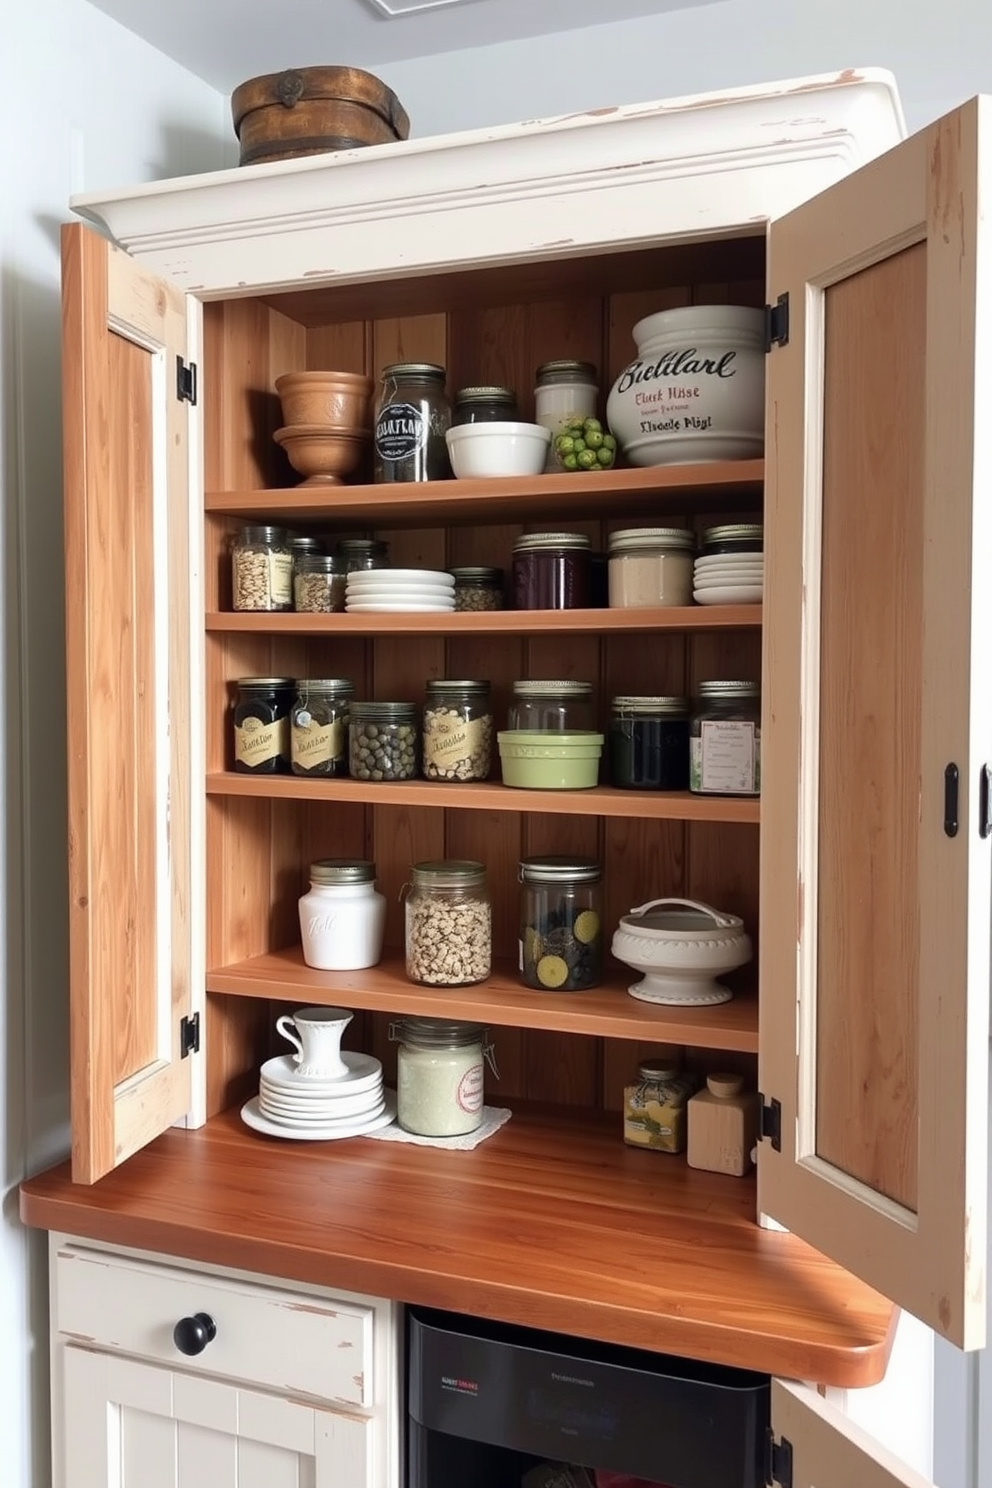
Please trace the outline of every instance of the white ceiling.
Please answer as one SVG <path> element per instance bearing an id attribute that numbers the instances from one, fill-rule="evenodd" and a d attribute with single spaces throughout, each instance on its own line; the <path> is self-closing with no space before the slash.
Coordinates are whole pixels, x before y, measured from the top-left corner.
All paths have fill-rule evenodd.
<path id="1" fill-rule="evenodd" d="M 378 65 L 511 40 L 545 38 L 560 32 L 706 4 L 713 0 L 455 0 L 410 14 L 388 17 L 373 0 L 165 0 L 92 0 L 96 7 L 226 95 L 248 78 L 293 67 L 346 64 L 374 71 Z"/>

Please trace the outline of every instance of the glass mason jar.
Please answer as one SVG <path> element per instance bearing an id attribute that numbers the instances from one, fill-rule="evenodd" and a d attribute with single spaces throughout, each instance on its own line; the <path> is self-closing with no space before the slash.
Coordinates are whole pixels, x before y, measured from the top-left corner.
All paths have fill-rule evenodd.
<path id="1" fill-rule="evenodd" d="M 291 767 L 293 775 L 308 776 L 342 776 L 348 773 L 348 739 L 349 705 L 354 693 L 354 685 L 349 679 L 300 679 L 296 685 L 296 696 L 291 715 Z"/>
<path id="2" fill-rule="evenodd" d="M 285 677 L 260 677 L 238 679 L 233 716 L 234 750 L 234 769 L 239 772 L 264 774 L 290 772 L 290 713 L 296 685 L 293 678 Z"/>
<path id="3" fill-rule="evenodd" d="M 439 680 L 427 682 L 422 729 L 422 773 L 426 779 L 450 781 L 476 781 L 488 779 L 490 773 L 493 721 L 490 700 L 490 684 L 486 681 L 469 680 L 463 681 Z"/>
<path id="4" fill-rule="evenodd" d="M 349 713 L 349 773 L 351 777 L 365 781 L 394 781 L 414 778 L 418 770 L 418 737 L 416 705 L 403 702 L 382 702 L 365 701 L 351 703 Z"/>
<path id="5" fill-rule="evenodd" d="M 623 1140 L 629 1144 L 672 1153 L 685 1150 L 687 1137 L 687 1102 L 699 1087 L 699 1077 L 692 1071 L 683 1070 L 679 1065 L 664 1059 L 650 1059 L 639 1064 L 636 1082 L 624 1088 Z"/>
<path id="6" fill-rule="evenodd" d="M 347 582 L 346 570 L 340 558 L 320 551 L 302 553 L 294 559 L 293 590 L 295 611 L 303 613 L 334 612 L 344 611 Z"/>
<path id="7" fill-rule="evenodd" d="M 288 534 L 281 527 L 266 525 L 247 525 L 241 529 L 232 547 L 232 579 L 233 607 L 235 611 L 279 611 L 292 609 L 293 556 L 288 543 Z"/>
<path id="8" fill-rule="evenodd" d="M 523 859 L 518 868 L 522 887 L 520 901 L 519 970 L 524 985 L 537 991 L 577 991 L 593 988 L 602 981 L 603 937 L 601 894 L 601 866 L 595 859 L 577 856 L 548 855 Z"/>
<path id="9" fill-rule="evenodd" d="M 507 730 L 557 730 L 563 732 L 579 732 L 595 730 L 592 682 L 576 681 L 546 681 L 518 680 L 512 684 L 512 700 L 508 710 Z"/>
<path id="10" fill-rule="evenodd" d="M 367 571 L 388 567 L 388 543 L 383 540 L 360 538 L 342 538 L 335 544 L 335 555 L 343 567 L 345 574 L 352 572 Z"/>
<path id="11" fill-rule="evenodd" d="M 445 389 L 445 368 L 431 363 L 399 363 L 385 367 L 375 409 L 373 438 L 374 460 L 374 481 L 379 482 L 405 482 L 443 479 L 451 476 L 445 434 L 451 423 L 451 408 Z"/>
<path id="12" fill-rule="evenodd" d="M 688 699 L 675 696 L 618 696 L 613 699 L 609 738 L 610 779 L 613 785 L 626 788 L 664 790 L 686 790 L 689 786 L 689 727 L 690 707 Z"/>
<path id="13" fill-rule="evenodd" d="M 514 421 L 518 418 L 516 394 L 512 389 L 498 386 L 482 386 L 463 389 L 456 394 L 452 419 L 453 425 L 481 422 Z"/>
<path id="14" fill-rule="evenodd" d="M 591 543 L 587 536 L 574 533 L 537 533 L 522 535 L 515 540 L 513 551 L 513 585 L 514 607 L 519 610 L 588 608 L 591 602 Z"/>
<path id="15" fill-rule="evenodd" d="M 692 605 L 695 538 L 690 530 L 674 528 L 623 529 L 610 534 L 608 541 L 609 565 L 609 606 L 623 608 L 685 606 Z"/>
<path id="16" fill-rule="evenodd" d="M 491 968 L 491 909 L 484 864 L 469 860 L 433 860 L 412 865 L 410 883 L 405 896 L 405 938 L 406 974 L 411 981 L 425 985 L 451 987 L 476 983 L 488 978 Z"/>
<path id="17" fill-rule="evenodd" d="M 760 762 L 761 710 L 759 685 L 753 681 L 716 681 L 700 682 L 697 706 L 690 723 L 690 790 L 700 793 L 756 795 L 760 793 Z"/>
<path id="18" fill-rule="evenodd" d="M 550 430 L 551 436 L 545 468 L 550 471 L 558 468 L 554 453 L 554 438 L 569 417 L 591 417 L 596 415 L 598 392 L 596 367 L 591 363 L 578 360 L 560 359 L 542 363 L 536 370 L 535 405 L 535 421 Z"/>
<path id="19" fill-rule="evenodd" d="M 763 551 L 763 525 L 759 523 L 724 524 L 704 529 L 701 539 L 701 552 L 704 556 L 725 555 L 734 555 L 740 553 L 759 553 Z"/>
<path id="20" fill-rule="evenodd" d="M 321 553 L 327 551 L 321 538 L 308 534 L 290 533 L 287 538 L 287 544 L 294 560 L 294 568 L 300 557 L 310 554 Z"/>
<path id="21" fill-rule="evenodd" d="M 389 1038 L 397 1043 L 397 1122 L 405 1131 L 428 1137 L 460 1136 L 476 1130 L 484 1117 L 484 1061 L 488 1060 L 495 1071 L 491 1049 L 486 1045 L 486 1030 L 481 1024 L 408 1016 L 390 1025 Z"/>
<path id="22" fill-rule="evenodd" d="M 502 568 L 482 566 L 466 566 L 449 569 L 455 580 L 454 598 L 456 611 L 487 611 L 502 610 L 504 604 L 503 589 L 504 574 Z"/>
<path id="23" fill-rule="evenodd" d="M 374 966 L 381 960 L 386 908 L 385 897 L 375 889 L 375 864 L 369 860 L 322 859 L 310 864 L 310 891 L 299 898 L 299 906 L 303 959 L 308 966 L 324 970 L 354 970 Z"/>

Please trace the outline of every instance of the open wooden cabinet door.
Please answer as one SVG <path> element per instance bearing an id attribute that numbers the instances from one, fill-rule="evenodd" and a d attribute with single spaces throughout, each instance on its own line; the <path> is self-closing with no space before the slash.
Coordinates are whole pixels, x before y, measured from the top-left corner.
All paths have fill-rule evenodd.
<path id="1" fill-rule="evenodd" d="M 775 1379 L 771 1383 L 771 1416 L 774 1441 L 771 1481 L 786 1488 L 935 1488 L 931 1481 L 901 1462 L 811 1388 Z"/>
<path id="2" fill-rule="evenodd" d="M 189 673 L 190 669 L 188 403 L 180 395 L 177 359 L 187 360 L 185 297 L 85 227 L 63 229 L 63 322 L 69 838 L 72 1172 L 76 1181 L 93 1182 L 186 1113 L 190 1105 L 189 1014 L 190 1010 Z"/>
<path id="3" fill-rule="evenodd" d="M 974 100 L 771 226 L 770 300 L 788 294 L 788 341 L 769 354 L 764 637 L 760 1083 L 766 1102 L 781 1102 L 781 1149 L 760 1143 L 758 1207 L 963 1348 L 984 1344 L 990 929 L 989 763 L 992 759 L 992 570 L 992 239 L 981 212 L 991 199 L 989 100 Z"/>

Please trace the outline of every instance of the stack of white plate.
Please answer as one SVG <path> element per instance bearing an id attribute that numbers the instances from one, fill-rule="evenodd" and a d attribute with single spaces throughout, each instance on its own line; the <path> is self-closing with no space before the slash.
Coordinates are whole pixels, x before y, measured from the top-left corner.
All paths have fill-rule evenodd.
<path id="1" fill-rule="evenodd" d="M 445 612 L 454 610 L 454 576 L 447 572 L 415 569 L 377 569 L 352 572 L 347 577 L 345 610 L 357 613 L 419 612 Z"/>
<path id="2" fill-rule="evenodd" d="M 708 605 L 760 603 L 762 599 L 763 577 L 763 552 L 747 552 L 708 555 L 697 558 L 694 564 L 694 598 L 697 603 Z"/>
<path id="3" fill-rule="evenodd" d="M 249 1127 L 267 1134 L 299 1140 L 329 1140 L 362 1135 L 389 1125 L 395 1118 L 395 1095 L 383 1088 L 381 1061 L 372 1056 L 344 1050 L 341 1055 L 348 1072 L 335 1080 L 300 1075 L 293 1056 L 276 1056 L 261 1066 L 259 1094 L 242 1108 L 242 1118 Z"/>

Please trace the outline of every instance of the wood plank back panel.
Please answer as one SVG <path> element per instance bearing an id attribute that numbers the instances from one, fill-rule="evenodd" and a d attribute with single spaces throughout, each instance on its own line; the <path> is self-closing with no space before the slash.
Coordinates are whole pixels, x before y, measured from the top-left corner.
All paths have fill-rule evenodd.
<path id="1" fill-rule="evenodd" d="M 917 904 L 922 626 L 924 384 L 917 371 L 925 360 L 926 247 L 919 244 L 828 289 L 826 296 L 825 399 L 832 412 L 824 433 L 819 776 L 817 1150 L 828 1161 L 913 1210 L 917 1201 L 917 1146 L 919 926 Z M 877 325 L 881 331 L 866 342 L 862 327 Z M 898 430 L 898 436 L 879 440 L 879 429 Z"/>

